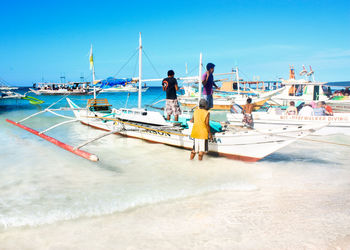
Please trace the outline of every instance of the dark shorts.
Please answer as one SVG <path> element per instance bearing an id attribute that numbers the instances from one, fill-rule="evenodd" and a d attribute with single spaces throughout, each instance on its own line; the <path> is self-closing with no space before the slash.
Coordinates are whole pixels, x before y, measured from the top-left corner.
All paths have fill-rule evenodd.
<path id="1" fill-rule="evenodd" d="M 207 100 L 207 106 L 208 104 L 207 108 L 209 109 L 213 108 L 213 96 L 211 95 L 203 95 L 203 98 Z"/>

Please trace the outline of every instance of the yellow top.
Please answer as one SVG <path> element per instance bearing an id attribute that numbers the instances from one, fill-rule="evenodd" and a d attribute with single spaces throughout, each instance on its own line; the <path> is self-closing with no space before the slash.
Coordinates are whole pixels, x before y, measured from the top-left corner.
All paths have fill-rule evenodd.
<path id="1" fill-rule="evenodd" d="M 208 139 L 208 135 L 209 131 L 207 129 L 206 122 L 205 124 L 206 116 L 207 118 L 209 112 L 206 110 L 197 108 L 194 112 L 193 116 L 194 120 L 193 129 L 192 127 L 191 137 L 197 139 Z"/>

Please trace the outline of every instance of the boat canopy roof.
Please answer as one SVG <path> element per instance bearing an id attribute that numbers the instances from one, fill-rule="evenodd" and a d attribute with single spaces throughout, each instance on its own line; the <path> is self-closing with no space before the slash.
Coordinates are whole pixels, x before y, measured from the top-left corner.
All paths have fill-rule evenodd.
<path id="1" fill-rule="evenodd" d="M 303 79 L 296 80 L 294 79 L 290 79 L 286 80 L 282 80 L 282 84 L 287 85 L 323 85 L 327 83 L 325 82 L 315 82 L 307 81 Z"/>
<path id="2" fill-rule="evenodd" d="M 121 79 L 110 77 L 107 78 L 98 82 L 96 85 L 101 88 L 108 88 L 113 87 L 117 85 L 124 85 L 124 86 L 132 81 L 132 78 L 125 78 Z"/>
<path id="3" fill-rule="evenodd" d="M 339 82 L 328 82 L 324 85 L 331 87 L 350 87 L 350 81 L 343 81 Z"/>

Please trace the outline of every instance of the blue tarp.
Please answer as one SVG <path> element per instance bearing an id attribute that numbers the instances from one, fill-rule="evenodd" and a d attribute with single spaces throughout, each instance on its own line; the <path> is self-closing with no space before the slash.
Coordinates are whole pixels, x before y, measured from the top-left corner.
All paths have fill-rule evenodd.
<path id="1" fill-rule="evenodd" d="M 124 86 L 128 83 L 132 81 L 132 79 L 131 78 L 119 79 L 111 77 L 109 77 L 105 79 L 95 85 L 101 88 L 109 88 L 113 87 L 117 85 L 124 85 Z"/>

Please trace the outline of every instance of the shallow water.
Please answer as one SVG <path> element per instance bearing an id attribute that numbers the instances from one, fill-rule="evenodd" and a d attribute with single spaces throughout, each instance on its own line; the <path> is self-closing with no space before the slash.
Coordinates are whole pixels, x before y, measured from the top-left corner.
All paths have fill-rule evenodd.
<path id="1" fill-rule="evenodd" d="M 131 214 L 142 221 L 146 213 L 157 222 L 162 219 L 163 227 L 167 227 L 167 221 L 179 230 L 172 234 L 188 230 L 197 231 L 203 226 L 201 221 L 194 222 L 188 229 L 182 228 L 181 218 L 187 214 L 215 207 L 221 213 L 206 217 L 213 230 L 202 234 L 200 239 L 204 242 L 216 240 L 212 245 L 198 244 L 191 248 L 210 249 L 233 247 L 242 248 L 253 248 L 257 246 L 249 242 L 249 238 L 267 234 L 262 248 L 287 248 L 307 248 L 326 247 L 339 238 L 350 234 L 350 203 L 349 199 L 350 181 L 349 147 L 316 143 L 305 140 L 293 144 L 256 163 L 246 163 L 219 157 L 206 156 L 203 162 L 189 160 L 189 151 L 158 144 L 153 144 L 135 139 L 111 135 L 89 145 L 84 150 L 99 155 L 100 161 L 95 163 L 82 159 L 4 121 L 6 117 L 16 121 L 41 109 L 23 102 L 0 108 L 0 236 L 0 249 L 2 244 L 8 249 L 17 249 L 11 242 L 15 239 L 26 242 L 28 235 L 34 235 L 37 231 L 49 233 L 52 241 L 60 241 L 53 233 L 59 228 L 63 230 L 81 230 L 94 220 L 103 225 L 115 220 L 113 227 L 123 227 Z M 56 128 L 48 134 L 72 145 L 76 145 L 102 132 L 77 123 Z M 120 243 L 123 248 L 129 246 L 141 247 L 142 240 L 147 243 L 143 248 L 150 249 L 160 247 L 167 248 L 164 242 L 183 240 L 188 245 L 192 241 L 187 238 L 161 238 L 165 231 L 154 229 L 153 235 L 158 241 L 140 237 L 140 242 L 133 245 L 126 239 Z M 47 115 L 24 123 L 39 130 L 46 128 L 63 119 Z M 144 95 L 143 104 L 150 103 L 164 94 L 159 88 L 152 88 Z M 117 107 L 124 106 L 128 94 L 106 94 L 112 104 Z M 350 136 L 335 135 L 316 139 L 350 144 Z M 309 237 L 311 242 L 296 242 L 298 237 L 304 239 L 302 221 L 306 221 L 305 230 L 315 230 Z M 147 232 L 147 226 L 153 227 L 151 220 L 141 230 L 137 222 L 127 226 L 129 231 Z M 46 248 L 41 243 L 27 243 L 23 245 L 31 249 Z M 87 241 L 92 244 L 102 238 L 104 231 Z M 61 97 L 38 97 L 45 100 L 47 105 Z M 129 106 L 136 105 L 136 93 L 129 96 Z M 207 208 L 201 203 L 194 209 L 192 204 L 198 204 L 198 200 L 210 202 Z M 80 104 L 85 103 L 84 97 L 73 97 Z M 281 242 L 273 238 L 274 233 L 281 233 Z M 266 232 L 262 227 L 268 227 L 280 231 Z M 156 216 L 160 208 L 165 209 L 161 218 Z M 112 250 L 115 242 L 111 241 L 105 247 Z M 83 245 L 76 243 L 75 247 L 84 249 Z M 285 228 L 288 223 L 292 225 L 296 223 L 292 228 Z M 174 216 L 180 220 L 173 222 Z M 236 221 L 234 228 L 231 221 Z"/>

